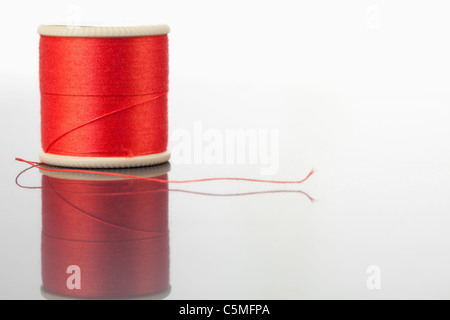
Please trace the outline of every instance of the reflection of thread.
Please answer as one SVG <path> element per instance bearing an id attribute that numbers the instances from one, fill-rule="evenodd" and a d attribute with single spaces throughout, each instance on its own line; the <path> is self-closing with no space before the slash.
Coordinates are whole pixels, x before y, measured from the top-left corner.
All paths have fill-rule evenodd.
<path id="1" fill-rule="evenodd" d="M 291 193 L 303 195 L 307 197 L 312 203 L 316 200 L 309 195 L 309 194 L 303 191 L 299 190 L 270 190 L 249 192 L 233 193 L 213 193 L 207 192 L 195 191 L 180 189 L 159 189 L 153 190 L 147 192 L 164 192 L 168 191 L 173 192 L 177 192 L 205 196 L 228 197 L 248 196 L 253 195 L 271 194 L 280 193 Z M 26 189 L 42 189 L 42 186 L 28 186 L 20 184 L 18 180 L 21 175 L 34 167 L 30 166 L 29 168 L 25 169 L 19 173 L 16 177 L 15 182 L 19 187 Z"/>
<path id="2" fill-rule="evenodd" d="M 121 297 L 147 295 L 163 291 L 169 288 L 169 244 L 168 221 L 168 192 L 142 192 L 168 188 L 165 183 L 128 179 L 99 181 L 66 179 L 42 175 L 42 271 L 43 287 L 47 292 L 67 296 L 93 298 Z M 70 288 L 66 283 L 71 274 L 66 270 L 70 266 L 77 266 L 80 270 L 80 288 Z M 158 178 L 167 180 L 167 174 L 162 174 Z"/>
<path id="3" fill-rule="evenodd" d="M 303 195 L 307 197 L 312 203 L 316 200 L 313 198 L 308 194 L 307 193 L 300 190 L 270 190 L 250 192 L 232 193 L 212 193 L 193 191 L 178 189 L 170 189 L 167 191 L 176 192 L 180 192 L 184 193 L 200 195 L 204 196 L 223 197 L 235 197 L 242 196 L 259 195 L 273 193 L 271 194 L 278 193 L 294 193 Z"/>
<path id="4" fill-rule="evenodd" d="M 152 190 L 147 192 L 167 192 L 165 191 L 184 193 L 196 195 L 206 196 L 225 197 L 234 197 L 256 195 L 270 194 L 281 193 L 290 193 L 302 195 L 306 196 L 312 203 L 316 200 L 309 195 L 309 194 L 303 191 L 299 190 L 270 190 L 249 192 L 233 193 L 214 193 L 208 192 L 194 191 L 182 189 L 158 189 Z M 15 181 L 16 185 L 22 188 L 27 189 L 42 189 L 42 186 L 29 186 L 23 185 L 19 183 L 19 178 L 22 174 L 31 169 L 35 166 L 31 166 L 22 171 L 16 176 Z M 141 192 L 146 192 L 145 190 Z"/>

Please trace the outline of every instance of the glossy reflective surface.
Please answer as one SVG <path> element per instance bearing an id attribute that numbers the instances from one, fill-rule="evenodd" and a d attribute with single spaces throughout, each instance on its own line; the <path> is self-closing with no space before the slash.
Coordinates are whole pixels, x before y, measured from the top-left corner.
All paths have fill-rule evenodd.
<path id="1" fill-rule="evenodd" d="M 450 154 L 445 142 L 450 133 L 445 120 L 447 109 L 438 101 L 384 100 L 375 102 L 361 99 L 351 101 L 341 108 L 323 103 L 297 110 L 298 119 L 313 119 L 295 129 L 297 134 L 292 137 L 294 122 L 301 121 L 288 117 L 280 139 L 280 167 L 276 179 L 290 179 L 304 176 L 312 165 L 318 171 L 307 181 L 300 185 L 281 186 L 235 182 L 212 182 L 170 187 L 173 191 L 168 192 L 168 219 L 170 234 L 170 292 L 167 299 L 200 298 L 276 298 L 412 298 L 447 297 L 447 272 L 450 262 L 447 252 L 450 244 L 448 233 L 450 204 L 448 198 L 450 171 L 448 164 Z M 41 189 L 23 189 L 14 184 L 14 177 L 25 167 L 10 158 L 3 169 L 2 233 L 2 298 L 41 298 Z M 194 177 L 227 176 L 259 177 L 260 166 L 247 164 L 217 165 L 172 163 L 168 177 L 174 180 Z M 42 173 L 33 169 L 20 176 L 20 184 L 40 187 Z M 381 272 L 381 290 L 370 290 L 367 282 L 377 271 Z M 432 121 L 434 125 L 418 132 L 418 123 Z M 314 103 L 312 96 L 306 101 L 300 96 L 295 104 Z"/>

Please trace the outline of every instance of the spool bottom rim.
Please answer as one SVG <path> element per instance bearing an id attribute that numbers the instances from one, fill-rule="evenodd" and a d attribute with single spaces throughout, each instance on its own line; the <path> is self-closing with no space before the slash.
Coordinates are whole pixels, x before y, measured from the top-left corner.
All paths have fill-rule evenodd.
<path id="1" fill-rule="evenodd" d="M 166 151 L 159 153 L 133 157 L 84 157 L 59 155 L 48 153 L 41 151 L 39 154 L 39 160 L 48 165 L 75 168 L 90 168 L 94 169 L 105 168 L 130 168 L 156 165 L 167 162 L 170 158 L 170 152 Z"/>
<path id="2" fill-rule="evenodd" d="M 42 297 L 48 300 L 100 300 L 104 299 L 109 300 L 162 300 L 169 296 L 171 292 L 171 287 L 170 285 L 165 289 L 154 293 L 141 295 L 121 297 L 89 297 L 73 296 L 65 295 L 57 293 L 54 293 L 46 289 L 42 285 L 40 289 Z"/>

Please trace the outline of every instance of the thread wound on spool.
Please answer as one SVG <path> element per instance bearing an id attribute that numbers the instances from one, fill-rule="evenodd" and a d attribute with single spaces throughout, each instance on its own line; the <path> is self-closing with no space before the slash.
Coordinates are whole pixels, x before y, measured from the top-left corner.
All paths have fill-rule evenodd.
<path id="1" fill-rule="evenodd" d="M 168 34 L 156 34 L 155 29 L 139 29 L 133 36 L 132 29 L 114 29 L 90 27 L 89 32 L 101 35 L 85 37 L 86 29 L 63 36 L 68 27 L 61 26 L 47 27 L 41 35 L 40 44 L 41 133 L 42 151 L 40 157 L 42 161 L 48 164 L 61 166 L 98 168 L 107 167 L 126 167 L 151 165 L 167 161 L 170 155 L 167 151 L 168 130 L 167 107 L 168 79 Z M 156 30 L 165 31 L 159 25 Z"/>
<path id="2" fill-rule="evenodd" d="M 125 297 L 148 296 L 169 290 L 169 242 L 168 219 L 168 198 L 167 185 L 164 183 L 132 179 L 105 178 L 99 181 L 97 177 L 88 176 L 78 177 L 70 174 L 66 177 L 61 173 L 57 176 L 42 175 L 42 270 L 43 290 L 54 295 L 82 298 L 120 298 Z M 79 267 L 80 277 L 72 281 L 69 267 Z M 168 178 L 165 173 L 157 176 L 162 179 Z"/>

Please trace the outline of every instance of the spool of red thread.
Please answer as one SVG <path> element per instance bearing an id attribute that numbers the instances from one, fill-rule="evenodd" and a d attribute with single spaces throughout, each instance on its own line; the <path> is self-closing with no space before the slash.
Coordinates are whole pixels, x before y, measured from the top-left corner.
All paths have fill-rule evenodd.
<path id="1" fill-rule="evenodd" d="M 169 270 L 168 192 L 166 183 L 142 180 L 66 172 L 43 172 L 42 181 L 42 295 L 49 299 L 79 298 L 96 299 L 126 298 L 159 299 L 166 297 L 170 293 Z M 135 169 L 122 169 L 116 171 L 137 176 L 167 178 L 169 162 L 161 165 Z"/>
<path id="2" fill-rule="evenodd" d="M 41 132 L 42 149 L 39 160 L 47 164 L 66 167 L 99 168 L 115 168 L 145 166 L 166 162 L 171 155 L 167 150 L 168 126 L 167 111 L 168 75 L 168 37 L 169 27 L 164 25 L 133 27 L 93 27 L 51 26 L 45 25 L 39 27 L 40 41 L 40 50 Z"/>

